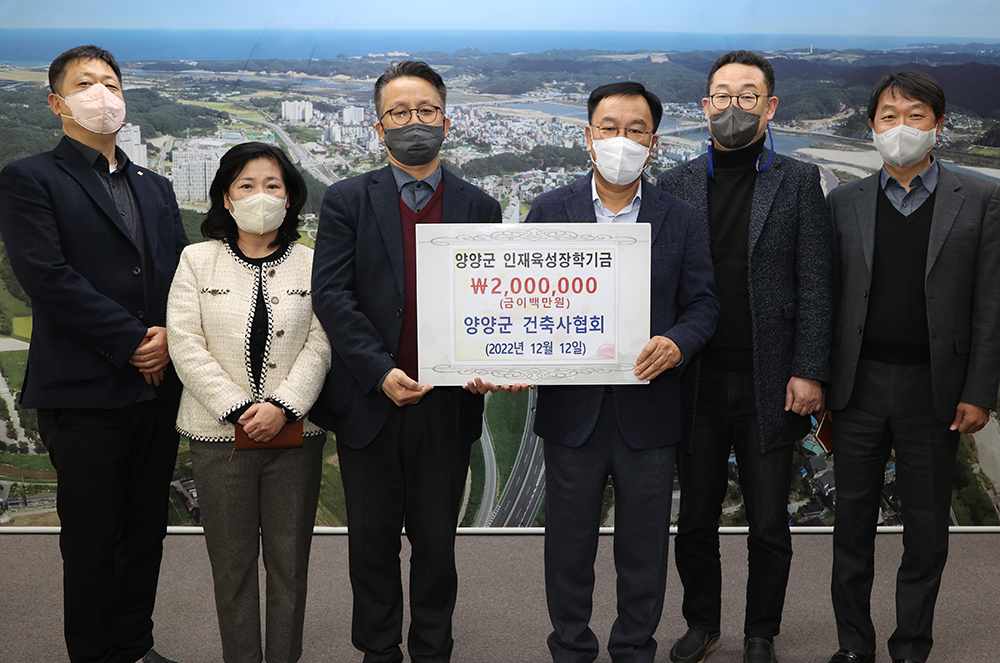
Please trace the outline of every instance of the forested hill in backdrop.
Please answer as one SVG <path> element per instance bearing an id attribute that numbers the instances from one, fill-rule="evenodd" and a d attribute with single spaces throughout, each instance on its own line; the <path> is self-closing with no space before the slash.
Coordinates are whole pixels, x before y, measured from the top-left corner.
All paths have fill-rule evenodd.
<path id="1" fill-rule="evenodd" d="M 450 53 L 431 51 L 406 54 L 355 56 L 339 55 L 333 59 L 312 60 L 294 59 L 122 62 L 126 81 L 145 72 L 192 73 L 191 87 L 214 85 L 213 72 L 235 93 L 258 87 L 251 75 L 259 72 L 281 77 L 267 82 L 268 89 L 294 94 L 307 78 L 341 77 L 374 81 L 391 62 L 407 58 L 425 60 L 441 71 L 449 87 L 487 95 L 521 95 L 546 91 L 586 93 L 599 85 L 620 80 L 640 80 L 666 103 L 699 103 L 705 92 L 705 80 L 712 65 L 723 51 L 618 52 L 591 50 L 549 50 L 538 53 L 491 53 L 471 48 Z M 906 50 L 869 51 L 857 50 L 832 50 L 765 52 L 776 70 L 776 95 L 780 100 L 778 121 L 785 123 L 849 114 L 836 130 L 842 136 L 864 138 L 869 134 L 864 110 L 872 86 L 885 73 L 914 69 L 927 72 L 942 84 L 948 98 L 948 115 L 967 114 L 984 120 L 984 131 L 973 143 L 986 148 L 1000 148 L 1000 45 L 970 44 L 962 45 L 918 45 Z M 52 148 L 61 133 L 58 121 L 44 103 L 48 90 L 36 84 L 12 82 L 4 86 L 3 68 L 0 64 L 0 119 L 4 126 L 0 134 L 0 167 L 16 159 Z M 129 121 L 140 124 L 144 138 L 211 130 L 227 113 L 198 106 L 180 104 L 149 89 L 128 90 Z M 357 94 L 370 95 L 370 86 L 366 83 Z M 276 106 L 268 111 L 277 114 L 277 99 L 265 102 Z"/>
<path id="2" fill-rule="evenodd" d="M 963 45 L 915 47 L 911 50 L 878 51 L 837 51 L 827 50 L 766 53 L 775 68 L 783 121 L 826 117 L 846 107 L 864 106 L 872 86 L 885 73 L 914 69 L 929 73 L 942 84 L 948 96 L 949 112 L 960 112 L 1000 120 L 1000 45 L 971 44 Z M 475 49 L 464 49 L 450 54 L 436 51 L 408 54 L 408 58 L 424 60 L 436 66 L 447 80 L 471 78 L 470 89 L 482 93 L 519 95 L 553 86 L 564 90 L 586 92 L 602 84 L 618 80 L 640 81 L 666 102 L 698 101 L 704 96 L 706 75 L 722 51 L 627 53 L 587 50 L 553 50 L 531 54 L 488 53 Z M 350 57 L 343 55 L 328 60 L 290 60 L 286 59 L 186 62 L 134 62 L 136 68 L 153 71 L 185 71 L 295 73 L 321 77 L 342 75 L 354 78 L 377 77 L 394 57 Z"/>

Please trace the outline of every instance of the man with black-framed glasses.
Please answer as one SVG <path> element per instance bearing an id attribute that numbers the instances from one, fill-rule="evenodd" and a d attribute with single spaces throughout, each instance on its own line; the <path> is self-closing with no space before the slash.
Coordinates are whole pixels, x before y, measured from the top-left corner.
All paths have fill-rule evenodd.
<path id="1" fill-rule="evenodd" d="M 553 627 L 548 644 L 554 663 L 590 663 L 598 657 L 598 641 L 590 625 L 601 507 L 609 476 L 613 482 L 615 501 L 615 566 L 618 579 L 616 616 L 607 647 L 614 663 L 653 663 L 657 647 L 655 634 L 664 602 L 676 446 L 682 438 L 682 375 L 715 330 L 719 306 L 715 293 L 707 241 L 694 207 L 658 189 L 641 175 L 651 157 L 662 112 L 661 101 L 638 82 L 625 81 L 596 87 L 588 99 L 587 149 L 595 166 L 591 174 L 534 199 L 527 223 L 644 223 L 650 226 L 650 338 L 637 358 L 634 374 L 649 384 L 539 386 L 534 432 L 544 439 L 546 482 L 545 579 L 548 610 Z"/>
<path id="2" fill-rule="evenodd" d="M 389 166 L 329 186 L 322 205 L 313 264 L 313 307 L 335 350 L 324 390 L 310 417 L 315 423 L 335 433 L 348 517 L 350 575 L 354 598 L 352 641 L 367 663 L 401 662 L 403 599 L 400 562 L 402 525 L 411 547 L 409 660 L 419 663 L 444 663 L 451 659 L 452 617 L 457 591 L 454 545 L 460 505 L 468 471 L 470 446 L 481 435 L 483 396 L 455 387 L 433 387 L 417 383 L 416 225 L 423 223 L 501 223 L 499 202 L 440 167 L 439 150 L 451 123 L 444 113 L 446 92 L 442 78 L 424 62 L 407 61 L 389 67 L 374 85 L 374 101 L 379 120 L 376 131 L 388 150 Z"/>
<path id="3" fill-rule="evenodd" d="M 810 431 L 810 415 L 822 409 L 821 383 L 828 381 L 831 328 L 831 269 L 830 224 L 817 167 L 776 153 L 764 143 L 779 100 L 774 95 L 774 71 L 767 59 L 745 50 L 725 54 L 712 67 L 702 103 L 712 139 L 707 153 L 660 176 L 659 187 L 695 205 L 709 235 L 721 309 L 718 330 L 701 355 L 698 366 L 687 372 L 693 428 L 677 457 L 681 496 L 675 559 L 684 588 L 683 613 L 689 628 L 669 652 L 673 663 L 699 663 L 720 644 L 721 572 L 718 526 L 729 484 L 729 457 L 735 453 L 747 524 L 749 571 L 743 645 L 744 663 L 775 663 L 773 639 L 779 631 L 792 554 L 787 508 L 794 445 Z"/>

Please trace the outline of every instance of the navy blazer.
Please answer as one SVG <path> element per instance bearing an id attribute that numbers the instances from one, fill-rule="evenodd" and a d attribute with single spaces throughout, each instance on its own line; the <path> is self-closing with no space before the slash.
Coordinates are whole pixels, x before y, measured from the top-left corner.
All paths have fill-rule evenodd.
<path id="1" fill-rule="evenodd" d="M 927 254 L 924 284 L 930 342 L 931 374 L 935 414 L 943 426 L 952 423 L 959 401 L 995 410 L 1000 372 L 1000 297 L 1000 185 L 949 170 L 939 163 L 940 173 L 936 190 Z M 833 411 L 847 407 L 853 388 L 867 314 L 875 243 L 876 205 L 880 185 L 878 173 L 834 190 L 828 197 L 833 217 L 836 308 L 832 360 L 833 376 L 826 403 Z"/>
<path id="2" fill-rule="evenodd" d="M 832 324 L 831 246 L 829 216 L 816 166 L 775 153 L 769 169 L 757 175 L 749 220 L 747 269 L 752 323 L 752 352 L 756 411 L 761 453 L 797 443 L 810 431 L 811 418 L 784 411 L 787 384 L 792 376 L 827 383 L 830 378 L 829 360 Z M 698 210 L 702 225 L 708 232 L 708 175 L 706 154 L 663 173 L 658 180 L 659 187 L 693 204 Z M 697 372 L 692 372 L 690 394 L 697 393 Z M 765 147 L 760 160 L 765 162 L 769 153 Z M 694 400 L 689 405 L 693 421 Z"/>
<path id="3" fill-rule="evenodd" d="M 131 164 L 125 172 L 140 208 L 148 251 L 147 275 L 141 273 L 141 254 L 93 165 L 65 137 L 54 150 L 13 162 L 0 172 L 0 227 L 14 273 L 32 302 L 33 328 L 21 400 L 24 406 L 38 408 L 119 408 L 134 402 L 146 380 L 128 362 L 150 326 L 164 326 L 167 294 L 181 251 L 188 244 L 170 181 L 149 170 Z M 169 366 L 169 375 L 157 394 L 177 399 L 181 386 Z M 150 284 L 149 301 L 144 290 L 146 281 Z"/>
<path id="4" fill-rule="evenodd" d="M 682 439 L 683 414 L 681 374 L 714 334 L 719 315 L 719 303 L 715 293 L 714 274 L 707 237 L 700 224 L 694 207 L 662 191 L 643 179 L 637 223 L 650 223 L 651 245 L 650 304 L 650 338 L 658 334 L 669 338 L 681 349 L 682 365 L 663 372 L 647 384 L 615 386 L 615 408 L 618 425 L 626 445 L 634 451 L 675 445 Z M 582 447 L 595 429 L 605 392 L 604 386 L 583 385 L 539 387 L 534 432 L 546 441 L 571 447 Z M 588 176 L 536 198 L 525 222 L 548 223 L 597 223 L 592 194 L 592 171 Z"/>
<path id="5" fill-rule="evenodd" d="M 313 306 L 334 350 L 324 390 L 309 417 L 318 425 L 335 432 L 338 441 L 356 450 L 368 446 L 383 426 L 394 403 L 379 390 L 382 377 L 393 368 L 402 326 L 405 291 L 402 234 L 399 196 L 391 167 L 387 167 L 338 182 L 328 187 L 322 205 L 313 264 Z M 448 223 L 500 223 L 502 219 L 498 201 L 442 168 L 442 221 Z M 457 392 L 456 424 L 460 443 L 467 448 L 481 435 L 483 398 L 452 386 Z"/>

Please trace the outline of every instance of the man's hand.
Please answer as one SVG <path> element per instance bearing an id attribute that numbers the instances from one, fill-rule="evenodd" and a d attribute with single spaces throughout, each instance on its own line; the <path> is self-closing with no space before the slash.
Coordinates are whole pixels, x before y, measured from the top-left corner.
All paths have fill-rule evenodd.
<path id="1" fill-rule="evenodd" d="M 518 383 L 513 384 L 501 385 L 500 388 L 502 390 L 514 394 L 536 388 L 536 384 Z"/>
<path id="2" fill-rule="evenodd" d="M 394 368 L 385 376 L 380 389 L 398 406 L 418 403 L 426 393 L 433 389 L 433 385 L 422 385 L 408 377 L 404 371 L 398 368 Z"/>
<path id="3" fill-rule="evenodd" d="M 957 405 L 955 418 L 950 427 L 950 430 L 956 430 L 963 434 L 969 434 L 978 432 L 985 426 L 989 418 L 989 409 L 963 402 L 961 402 Z"/>
<path id="4" fill-rule="evenodd" d="M 163 376 L 164 370 L 170 360 L 167 347 L 167 336 L 165 328 L 157 326 L 148 328 L 146 335 L 130 358 L 129 363 L 139 369 L 145 376 L 147 383 L 158 385 Z"/>
<path id="5" fill-rule="evenodd" d="M 242 425 L 248 437 L 255 442 L 266 443 L 275 437 L 287 422 L 284 410 L 270 402 L 252 404 L 237 421 Z"/>
<path id="6" fill-rule="evenodd" d="M 463 388 L 475 394 L 496 393 L 500 387 L 488 382 L 484 382 L 481 378 L 477 377 L 473 380 L 470 380 Z"/>
<path id="7" fill-rule="evenodd" d="M 800 378 L 792 376 L 789 381 L 786 388 L 785 412 L 790 411 L 800 415 L 808 415 L 823 409 L 824 399 L 819 381 Z"/>
<path id="8" fill-rule="evenodd" d="M 663 336 L 653 336 L 637 357 L 637 365 L 633 373 L 642 380 L 651 380 L 657 377 L 664 371 L 672 368 L 681 362 L 683 358 L 680 350 L 672 340 Z"/>
<path id="9" fill-rule="evenodd" d="M 147 384 L 151 384 L 155 386 L 159 386 L 164 379 L 165 371 L 162 370 L 154 373 L 141 373 L 146 380 Z"/>
<path id="10" fill-rule="evenodd" d="M 516 394 L 531 388 L 535 388 L 535 385 L 529 385 L 525 383 L 506 384 L 498 386 L 488 382 L 484 382 L 481 378 L 477 377 L 473 380 L 471 380 L 462 388 L 476 394 L 495 393 L 499 390 L 501 390 Z"/>

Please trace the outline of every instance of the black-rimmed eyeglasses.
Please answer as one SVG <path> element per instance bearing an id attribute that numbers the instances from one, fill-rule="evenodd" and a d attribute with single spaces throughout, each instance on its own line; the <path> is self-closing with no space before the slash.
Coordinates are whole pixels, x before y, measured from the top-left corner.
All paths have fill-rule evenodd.
<path id="1" fill-rule="evenodd" d="M 382 118 L 388 115 L 395 125 L 405 125 L 409 122 L 412 115 L 416 114 L 417 120 L 424 124 L 429 124 L 434 122 L 437 118 L 439 113 L 444 113 L 440 107 L 428 104 L 415 108 L 397 107 L 383 113 Z"/>
<path id="2" fill-rule="evenodd" d="M 709 96 L 713 106 L 719 110 L 725 110 L 730 107 L 734 98 L 739 108 L 749 111 L 754 109 L 762 96 L 754 93 L 745 92 L 738 95 L 732 95 L 725 93 L 717 93 Z"/>

